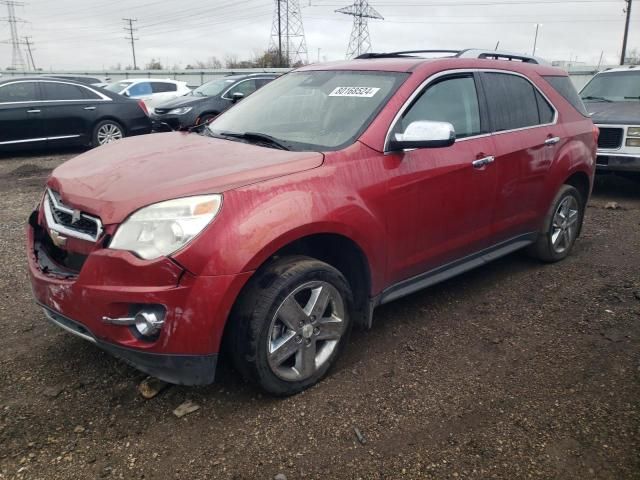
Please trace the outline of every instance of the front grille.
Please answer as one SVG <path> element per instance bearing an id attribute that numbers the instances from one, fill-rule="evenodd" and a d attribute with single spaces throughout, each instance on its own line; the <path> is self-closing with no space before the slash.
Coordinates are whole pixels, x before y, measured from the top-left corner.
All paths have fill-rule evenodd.
<path id="1" fill-rule="evenodd" d="M 96 241 L 100 236 L 102 232 L 102 225 L 100 219 L 73 209 L 63 204 L 59 195 L 51 190 L 47 190 L 45 201 L 45 214 L 49 227 L 73 237 L 92 241 Z"/>
<path id="2" fill-rule="evenodd" d="M 598 140 L 598 148 L 605 149 L 615 149 L 619 148 L 622 144 L 624 134 L 624 130 L 621 128 L 615 128 L 599 127 L 600 133 Z"/>

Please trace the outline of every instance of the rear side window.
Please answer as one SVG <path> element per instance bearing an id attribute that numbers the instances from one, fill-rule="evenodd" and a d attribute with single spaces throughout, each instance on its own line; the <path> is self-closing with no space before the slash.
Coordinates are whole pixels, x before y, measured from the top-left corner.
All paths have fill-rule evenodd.
<path id="1" fill-rule="evenodd" d="M 29 102 L 38 100 L 37 86 L 35 82 L 20 82 L 16 83 L 13 83 L 0 86 L 0 102 Z"/>
<path id="2" fill-rule="evenodd" d="M 42 82 L 43 96 L 45 100 L 55 101 L 76 100 L 83 100 L 89 98 L 85 93 L 85 89 L 81 87 L 74 85 L 62 83 L 48 82 Z"/>
<path id="3" fill-rule="evenodd" d="M 406 130 L 407 126 L 414 121 L 437 121 L 451 123 L 454 127 L 457 138 L 469 137 L 481 133 L 480 111 L 475 83 L 472 75 L 459 77 L 447 78 L 429 86 L 425 92 L 418 98 L 404 115 L 396 128 L 398 132 Z"/>
<path id="4" fill-rule="evenodd" d="M 483 73 L 483 83 L 488 100 L 489 110 L 493 125 L 493 131 L 497 132 L 529 127 L 548 122 L 541 121 L 538 109 L 538 99 L 536 95 L 536 90 L 530 82 L 522 77 L 510 74 L 496 73 Z"/>
<path id="5" fill-rule="evenodd" d="M 133 97 L 152 94 L 152 88 L 150 82 L 142 82 L 134 84 L 130 87 L 128 91 L 130 96 Z"/>
<path id="6" fill-rule="evenodd" d="M 585 116 L 589 116 L 589 115 L 582 101 L 569 77 L 565 76 L 543 76 L 544 79 L 580 113 Z"/>
<path id="7" fill-rule="evenodd" d="M 256 82 L 256 86 L 258 89 L 261 88 L 273 80 L 271 79 L 256 79 L 255 82 Z"/>
<path id="8" fill-rule="evenodd" d="M 535 91 L 538 108 L 538 111 L 541 124 L 546 124 L 553 123 L 555 112 L 551 106 L 541 93 L 536 89 L 534 89 Z"/>
<path id="9" fill-rule="evenodd" d="M 177 85 L 173 83 L 163 82 L 151 82 L 151 86 L 153 93 L 173 92 L 177 91 Z"/>

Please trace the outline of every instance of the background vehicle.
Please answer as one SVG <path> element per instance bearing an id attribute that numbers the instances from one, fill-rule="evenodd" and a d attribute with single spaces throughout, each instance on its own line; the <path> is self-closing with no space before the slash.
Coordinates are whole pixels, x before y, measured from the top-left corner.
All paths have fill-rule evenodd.
<path id="1" fill-rule="evenodd" d="M 118 94 L 134 99 L 143 100 L 150 113 L 159 104 L 180 96 L 185 95 L 191 91 L 185 82 L 180 81 L 155 79 L 151 80 L 147 78 L 145 79 L 129 79 L 116 82 L 109 84 L 105 89 Z"/>
<path id="2" fill-rule="evenodd" d="M 96 77 L 79 75 L 63 75 L 58 74 L 54 75 L 45 75 L 46 77 L 51 78 L 66 80 L 102 88 L 107 86 L 110 79 L 101 79 Z"/>
<path id="3" fill-rule="evenodd" d="M 205 83 L 188 94 L 158 105 L 151 116 L 154 124 L 154 129 L 160 131 L 169 129 L 177 130 L 208 122 L 240 100 L 278 77 L 273 74 L 252 74 L 250 75 L 238 75 L 228 76 Z"/>
<path id="4" fill-rule="evenodd" d="M 581 92 L 581 96 L 595 124 L 599 127 L 600 131 L 598 146 L 597 169 L 603 171 L 632 172 L 640 176 L 640 67 L 632 66 L 612 69 L 598 74 L 587 84 Z"/>
<path id="5" fill-rule="evenodd" d="M 523 248 L 542 261 L 555 262 L 568 256 L 580 231 L 593 180 L 597 131 L 590 119 L 553 86 L 557 77 L 568 80 L 566 72 L 536 63 L 535 59 L 497 52 L 465 51 L 437 59 L 418 58 L 419 52 L 370 55 L 353 61 L 303 67 L 278 79 L 218 117 L 202 131 L 207 135 L 167 133 L 121 142 L 82 155 L 57 168 L 49 178 L 41 206 L 30 216 L 29 269 L 34 294 L 51 321 L 119 356 L 148 373 L 174 383 L 201 384 L 213 381 L 221 343 L 225 342 L 239 372 L 277 396 L 296 393 L 321 380 L 344 348 L 353 325 L 371 326 L 373 308 Z M 75 209 L 86 222 L 82 231 L 66 217 L 54 214 Z"/>
<path id="6" fill-rule="evenodd" d="M 74 82 L 37 77 L 0 81 L 0 151 L 47 146 L 91 145 L 96 146 L 128 136 L 150 133 L 151 123 L 142 103 L 100 89 Z"/>

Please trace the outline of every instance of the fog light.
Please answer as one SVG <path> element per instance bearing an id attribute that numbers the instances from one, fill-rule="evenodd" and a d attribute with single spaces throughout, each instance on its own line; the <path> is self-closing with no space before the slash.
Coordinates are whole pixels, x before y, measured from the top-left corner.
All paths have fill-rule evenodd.
<path id="1" fill-rule="evenodd" d="M 626 141 L 626 146 L 633 147 L 640 147 L 640 138 L 628 138 Z"/>
<path id="2" fill-rule="evenodd" d="M 136 329 L 141 335 L 146 336 L 153 336 L 159 332 L 164 322 L 164 320 L 159 319 L 155 312 L 149 312 L 141 311 L 136 314 L 134 319 L 135 321 L 134 325 Z"/>

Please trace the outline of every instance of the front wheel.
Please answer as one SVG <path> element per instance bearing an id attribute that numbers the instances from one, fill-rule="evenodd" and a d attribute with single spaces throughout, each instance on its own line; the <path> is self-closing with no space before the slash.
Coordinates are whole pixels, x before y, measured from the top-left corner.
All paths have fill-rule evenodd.
<path id="1" fill-rule="evenodd" d="M 268 392 L 277 395 L 290 395 L 301 391 L 318 382 L 327 372 L 338 356 L 347 341 L 351 329 L 350 312 L 352 301 L 351 289 L 343 275 L 330 265 L 312 258 L 299 256 L 280 259 L 258 272 L 238 301 L 230 320 L 230 350 L 237 369 L 246 377 Z"/>
<path id="2" fill-rule="evenodd" d="M 92 145 L 95 147 L 103 145 L 121 139 L 125 136 L 124 129 L 118 122 L 111 120 L 105 120 L 98 123 L 94 128 L 92 141 Z"/>
<path id="3" fill-rule="evenodd" d="M 544 221 L 543 229 L 536 242 L 528 250 L 532 256 L 546 262 L 556 262 L 566 258 L 569 254 L 581 229 L 584 214 L 585 202 L 577 189 L 569 185 L 563 185 L 556 196 Z"/>

